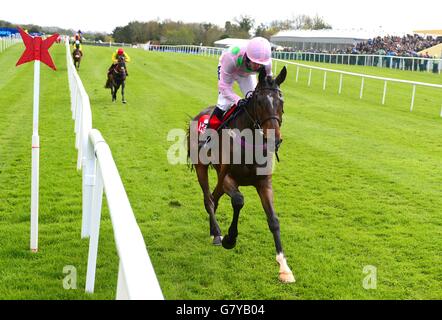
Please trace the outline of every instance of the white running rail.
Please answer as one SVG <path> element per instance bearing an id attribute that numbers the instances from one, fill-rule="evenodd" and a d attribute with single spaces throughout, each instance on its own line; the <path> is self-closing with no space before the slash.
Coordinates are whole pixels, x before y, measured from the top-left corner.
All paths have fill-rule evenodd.
<path id="1" fill-rule="evenodd" d="M 344 71 L 325 68 L 318 67 L 310 65 L 303 64 L 277 59 L 273 59 L 275 69 L 276 71 L 278 62 L 297 66 L 296 75 L 296 82 L 298 82 L 300 68 L 304 68 L 309 70 L 308 86 L 310 86 L 312 78 L 312 70 L 317 70 L 324 71 L 323 80 L 323 90 L 326 90 L 327 82 L 327 73 L 336 73 L 340 75 L 340 79 L 338 93 L 342 94 L 343 78 L 344 75 L 357 77 L 361 78 L 360 99 L 362 99 L 364 91 L 364 79 L 373 79 L 385 82 L 384 83 L 382 99 L 382 103 L 384 106 L 387 92 L 387 85 L 389 82 L 396 83 L 409 84 L 412 88 L 411 100 L 410 107 L 410 112 L 413 112 L 417 86 L 434 88 L 442 90 L 442 85 L 436 84 L 413 81 L 398 79 L 374 76 L 372 75 L 362 74 Z M 441 110 L 440 117 L 442 117 L 442 108 Z"/>
<path id="2" fill-rule="evenodd" d="M 4 52 L 6 49 L 13 45 L 21 42 L 21 37 L 12 36 L 8 36 L 6 37 L 0 37 L 0 53 Z"/>
<path id="3" fill-rule="evenodd" d="M 78 153 L 77 168 L 82 170 L 82 179 L 83 191 L 82 210 L 83 214 L 81 234 L 82 238 L 90 237 L 86 285 L 86 292 L 93 293 L 94 289 L 103 191 L 106 196 L 114 232 L 117 251 L 120 259 L 116 299 L 151 300 L 163 300 L 164 298 L 146 248 L 143 236 L 137 223 L 109 147 L 98 130 L 92 129 L 92 116 L 89 98 L 73 64 L 69 44 L 66 39 L 66 51 L 68 75 L 71 97 L 71 110 L 75 120 L 76 146 Z"/>

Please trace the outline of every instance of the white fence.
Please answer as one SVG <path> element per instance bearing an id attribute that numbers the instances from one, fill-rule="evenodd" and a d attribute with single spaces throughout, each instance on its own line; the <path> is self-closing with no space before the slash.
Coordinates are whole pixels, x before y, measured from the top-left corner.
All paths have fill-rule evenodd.
<path id="1" fill-rule="evenodd" d="M 283 60 L 296 60 L 316 62 L 336 64 L 340 64 L 377 67 L 414 71 L 423 71 L 437 73 L 441 74 L 442 66 L 442 59 L 433 58 L 411 57 L 380 55 L 347 54 L 310 53 L 308 52 L 273 52 L 273 58 Z"/>
<path id="2" fill-rule="evenodd" d="M 208 47 L 202 46 L 180 45 L 175 46 L 169 45 L 142 45 L 141 48 L 148 51 L 169 52 L 180 53 L 200 55 L 207 56 L 220 56 L 225 49 L 226 48 Z"/>
<path id="3" fill-rule="evenodd" d="M 383 55 L 339 54 L 312 53 L 304 52 L 279 52 L 275 51 L 271 53 L 274 59 L 287 60 L 297 60 L 328 63 L 377 67 L 386 68 L 415 71 L 423 71 L 437 73 L 441 74 L 442 66 L 442 59 L 414 57 L 389 56 Z M 223 52 L 224 48 L 187 45 L 171 46 L 173 45 L 138 45 L 143 49 L 151 51 L 170 52 L 205 55 L 206 56 L 219 56 Z"/>
<path id="4" fill-rule="evenodd" d="M 9 37 L 0 37 L 0 53 L 4 52 L 6 49 L 13 45 L 21 42 L 21 38 L 19 37 L 7 36 Z"/>
<path id="5" fill-rule="evenodd" d="M 66 49 L 68 76 L 71 95 L 71 108 L 75 125 L 76 141 L 75 145 L 78 151 L 77 169 L 82 169 L 82 179 L 83 191 L 82 210 L 83 214 L 81 234 L 82 238 L 90 237 L 86 285 L 86 292 L 92 293 L 94 288 L 103 192 L 105 193 L 113 227 L 117 251 L 120 259 L 116 299 L 134 299 L 163 300 L 164 298 L 155 273 L 150 260 L 142 234 L 137 223 L 109 147 L 98 130 L 92 129 L 92 116 L 89 98 L 73 64 L 69 45 L 66 41 Z"/>
<path id="6" fill-rule="evenodd" d="M 310 86 L 312 81 L 312 70 L 319 70 L 324 72 L 323 77 L 323 90 L 326 90 L 327 84 L 327 73 L 336 73 L 340 75 L 338 93 L 341 94 L 342 92 L 344 77 L 344 75 L 350 76 L 357 77 L 361 79 L 361 83 L 359 99 L 363 99 L 365 79 L 373 79 L 385 82 L 384 83 L 382 98 L 382 105 L 384 105 L 386 99 L 388 83 L 395 83 L 410 84 L 412 92 L 411 94 L 410 111 L 411 113 L 413 111 L 417 86 L 434 88 L 442 90 L 442 85 L 427 83 L 405 80 L 390 78 L 380 77 L 369 75 L 350 72 L 330 69 L 318 67 L 297 63 L 287 61 L 278 59 L 272 59 L 275 61 L 274 66 L 276 71 L 278 62 L 289 64 L 297 66 L 296 75 L 296 83 L 299 79 L 299 72 L 300 68 L 304 68 L 309 70 L 308 82 L 308 86 Z M 442 117 L 442 109 L 441 107 L 440 117 Z"/>
<path id="7" fill-rule="evenodd" d="M 103 42 L 86 40 L 82 40 L 82 44 L 85 45 L 89 45 L 107 47 L 132 47 L 132 45 L 128 43 L 121 43 L 107 42 Z M 71 43 L 75 42 L 73 40 L 73 39 L 70 39 Z"/>

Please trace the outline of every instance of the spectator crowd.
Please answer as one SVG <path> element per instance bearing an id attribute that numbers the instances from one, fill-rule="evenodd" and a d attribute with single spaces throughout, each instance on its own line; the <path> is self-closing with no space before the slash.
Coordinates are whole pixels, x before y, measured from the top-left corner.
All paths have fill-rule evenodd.
<path id="1" fill-rule="evenodd" d="M 419 56 L 418 52 L 434 46 L 442 42 L 442 37 L 434 38 L 431 36 L 423 37 L 416 34 L 412 35 L 408 34 L 402 37 L 394 36 L 377 37 L 373 39 L 370 39 L 366 42 L 359 43 L 353 48 L 349 48 L 350 52 L 347 53 L 362 54 L 373 54 L 397 56 L 414 57 Z M 422 57 L 427 58 L 431 58 L 426 52 Z"/>
<path id="2" fill-rule="evenodd" d="M 407 57 L 411 57 L 432 58 L 426 53 L 419 55 L 419 52 L 432 47 L 442 42 L 442 37 L 435 38 L 431 36 L 423 37 L 417 34 L 412 35 L 408 34 L 402 37 L 396 36 L 385 36 L 383 37 L 379 36 L 375 38 L 367 40 L 366 42 L 361 42 L 352 47 L 349 47 L 345 49 L 334 49 L 330 51 L 326 50 L 318 50 L 312 49 L 303 51 L 313 53 L 349 54 L 368 54 L 383 55 Z M 299 51 L 292 48 L 284 48 L 284 51 Z"/>

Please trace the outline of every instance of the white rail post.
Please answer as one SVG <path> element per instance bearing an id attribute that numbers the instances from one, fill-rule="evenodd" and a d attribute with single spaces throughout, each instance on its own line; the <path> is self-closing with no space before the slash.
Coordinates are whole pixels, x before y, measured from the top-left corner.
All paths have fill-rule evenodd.
<path id="1" fill-rule="evenodd" d="M 76 137 L 75 146 L 77 150 L 79 150 L 80 142 L 81 119 L 82 109 L 82 101 L 80 91 L 78 87 L 78 83 L 76 83 L 77 88 L 76 93 L 75 118 L 75 131 Z"/>
<path id="2" fill-rule="evenodd" d="M 415 98 L 416 89 L 416 85 L 413 85 L 412 96 L 410 111 L 411 112 L 413 111 Z"/>
<path id="3" fill-rule="evenodd" d="M 327 74 L 326 70 L 324 73 L 323 88 L 324 92 L 326 89 L 327 75 Z"/>
<path id="4" fill-rule="evenodd" d="M 312 71 L 312 69 L 309 69 L 309 73 L 308 86 L 309 88 L 311 85 Z"/>
<path id="5" fill-rule="evenodd" d="M 128 300 L 130 299 L 127 285 L 127 281 L 125 276 L 122 262 L 120 259 L 117 286 L 117 292 L 116 299 L 119 300 Z"/>
<path id="6" fill-rule="evenodd" d="M 343 76 L 342 72 L 340 75 L 340 78 L 339 89 L 338 93 L 341 94 L 342 90 Z"/>
<path id="7" fill-rule="evenodd" d="M 362 78 L 361 84 L 360 95 L 360 99 L 362 99 L 363 95 L 364 86 L 364 82 L 365 78 L 363 76 Z"/>
<path id="8" fill-rule="evenodd" d="M 93 293 L 94 289 L 96 269 L 100 225 L 103 194 L 103 181 L 102 176 L 101 169 L 99 165 L 95 159 L 94 163 L 95 167 L 95 184 L 93 188 L 92 210 L 91 219 L 91 227 L 89 248 L 88 259 L 87 274 L 86 279 L 86 292 Z M 89 143 L 92 149 L 93 149 L 93 145 Z"/>
<path id="9" fill-rule="evenodd" d="M 82 143 L 82 157 L 81 162 L 83 179 L 82 180 L 82 214 L 83 219 L 81 237 L 86 238 L 91 236 L 92 221 L 93 215 L 93 196 L 96 177 L 96 168 L 93 146 L 90 146 L 88 134 L 91 129 L 91 121 L 84 120 L 82 131 L 83 138 Z M 88 112 L 84 109 L 85 117 Z M 88 103 L 86 103 L 88 108 L 90 109 Z"/>
<path id="10" fill-rule="evenodd" d="M 383 92 L 382 105 L 385 105 L 386 94 L 387 92 L 387 81 L 384 81 L 384 88 Z"/>
<path id="11" fill-rule="evenodd" d="M 30 248 L 33 253 L 38 252 L 38 225 L 39 203 L 39 164 L 40 146 L 38 129 L 39 119 L 39 102 L 40 80 L 40 61 L 36 60 L 34 63 L 34 97 L 33 120 L 32 150 L 32 167 L 31 190 L 31 227 Z"/>

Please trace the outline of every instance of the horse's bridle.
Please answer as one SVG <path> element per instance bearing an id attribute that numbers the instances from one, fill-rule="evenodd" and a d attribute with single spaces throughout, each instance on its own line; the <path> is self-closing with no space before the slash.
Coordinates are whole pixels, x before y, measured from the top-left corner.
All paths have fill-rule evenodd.
<path id="1" fill-rule="evenodd" d="M 268 121 L 273 120 L 277 120 L 278 124 L 280 128 L 282 124 L 282 119 L 275 115 L 268 117 L 261 121 L 256 115 L 256 112 L 254 112 L 255 117 L 252 117 L 249 112 L 247 107 L 251 104 L 251 102 L 254 98 L 256 93 L 263 90 L 269 90 L 276 91 L 281 94 L 281 90 L 279 88 L 267 87 L 262 87 L 264 88 L 259 88 L 252 92 L 253 91 L 246 93 L 246 98 L 248 96 L 249 101 L 249 105 L 248 105 L 243 108 L 246 114 L 252 122 L 254 126 L 254 129 L 262 130 L 262 126 Z M 275 153 L 278 163 L 280 160 L 278 154 L 278 150 L 282 142 L 282 140 L 276 145 L 275 146 Z"/>
<path id="2" fill-rule="evenodd" d="M 122 72 L 122 67 L 121 65 L 125 66 L 124 67 L 125 70 L 126 68 L 126 64 L 124 60 L 122 61 L 118 61 L 118 62 L 114 68 L 114 73 L 119 74 L 123 73 Z"/>
<path id="3" fill-rule="evenodd" d="M 254 125 L 254 128 L 257 129 L 262 130 L 262 126 L 268 121 L 272 120 L 276 120 L 277 121 L 279 126 L 283 125 L 282 124 L 282 119 L 275 115 L 269 117 L 264 119 L 263 121 L 259 120 L 255 112 L 255 117 L 252 117 L 247 109 L 247 105 L 244 109 L 247 115 Z M 281 90 L 278 88 L 265 87 L 263 88 L 259 88 L 252 92 L 252 91 L 247 93 L 248 98 L 250 102 L 254 99 L 256 92 L 264 90 L 269 90 L 276 91 L 281 94 Z"/>

